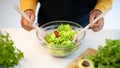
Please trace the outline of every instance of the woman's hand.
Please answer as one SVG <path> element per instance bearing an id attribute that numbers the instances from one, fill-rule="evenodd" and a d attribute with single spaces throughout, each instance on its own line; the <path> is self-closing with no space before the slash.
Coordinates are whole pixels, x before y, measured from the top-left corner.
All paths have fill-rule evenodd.
<path id="1" fill-rule="evenodd" d="M 29 31 L 33 29 L 32 25 L 35 20 L 35 14 L 32 10 L 28 9 L 29 10 L 23 11 L 28 15 L 29 19 L 29 23 L 26 19 L 23 18 L 25 17 L 21 17 L 21 25 L 25 30 Z"/>
<path id="2" fill-rule="evenodd" d="M 95 19 L 96 18 L 101 14 L 103 13 L 101 11 L 96 9 L 97 10 L 93 10 L 90 12 L 90 16 L 89 21 L 91 23 L 90 28 L 94 31 L 96 32 L 101 30 L 103 28 L 104 22 L 104 18 L 102 18 L 95 23 L 92 23 Z"/>

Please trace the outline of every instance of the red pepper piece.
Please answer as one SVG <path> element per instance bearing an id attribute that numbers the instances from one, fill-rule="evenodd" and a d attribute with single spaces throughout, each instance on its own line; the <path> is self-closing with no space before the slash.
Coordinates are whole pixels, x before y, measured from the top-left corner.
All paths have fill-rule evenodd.
<path id="1" fill-rule="evenodd" d="M 59 35 L 57 30 L 55 30 L 54 33 L 57 38 L 59 37 Z"/>

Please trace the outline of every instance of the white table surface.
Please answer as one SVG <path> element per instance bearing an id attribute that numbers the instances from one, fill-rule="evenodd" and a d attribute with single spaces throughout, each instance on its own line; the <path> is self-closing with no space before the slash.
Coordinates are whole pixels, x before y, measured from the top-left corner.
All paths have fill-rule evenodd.
<path id="1" fill-rule="evenodd" d="M 45 51 L 44 48 L 40 47 L 42 46 L 40 45 L 35 33 L 35 30 L 33 30 L 29 32 L 21 28 L 5 28 L 0 30 L 7 31 L 10 35 L 11 37 L 14 42 L 14 46 L 15 46 L 23 52 L 25 57 L 21 60 L 17 66 L 14 67 L 17 68 L 64 68 L 71 62 L 80 55 L 83 51 L 89 47 L 91 47 L 97 49 L 98 45 L 104 45 L 105 43 L 105 39 L 120 39 L 120 30 L 102 30 L 98 32 L 93 32 L 92 30 L 88 30 L 86 34 L 86 36 L 83 42 L 77 51 L 76 51 L 72 54 L 68 56 L 63 58 L 59 58 L 52 56 Z"/>

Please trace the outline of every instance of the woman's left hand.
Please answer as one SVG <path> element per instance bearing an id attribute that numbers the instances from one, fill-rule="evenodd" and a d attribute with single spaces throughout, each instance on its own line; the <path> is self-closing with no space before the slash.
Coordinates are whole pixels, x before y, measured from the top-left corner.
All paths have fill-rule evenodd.
<path id="1" fill-rule="evenodd" d="M 97 10 L 93 10 L 90 12 L 90 16 L 89 21 L 91 23 L 90 28 L 94 31 L 96 32 L 101 30 L 103 28 L 104 22 L 104 18 L 102 18 L 95 23 L 92 23 L 95 19 L 96 18 L 101 14 L 103 13 L 101 11 L 96 9 Z"/>

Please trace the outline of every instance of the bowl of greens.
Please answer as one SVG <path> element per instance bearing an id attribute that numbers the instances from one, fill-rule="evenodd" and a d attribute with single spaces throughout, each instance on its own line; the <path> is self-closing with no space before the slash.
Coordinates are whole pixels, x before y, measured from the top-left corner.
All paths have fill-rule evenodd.
<path id="1" fill-rule="evenodd" d="M 87 32 L 83 32 L 83 34 L 82 34 L 77 38 L 76 43 L 72 42 L 72 40 L 75 34 L 83 28 L 82 26 L 74 22 L 68 21 L 51 21 L 53 22 L 49 22 L 39 27 L 42 28 L 47 32 L 47 34 L 44 38 L 47 43 L 45 43 L 41 42 L 41 39 L 39 38 L 39 34 L 40 33 L 36 32 L 36 35 L 40 42 L 40 45 L 44 47 L 48 53 L 49 53 L 54 56 L 59 57 L 64 57 L 71 54 L 72 53 L 78 49 L 78 48 L 81 44 L 85 37 L 86 33 Z"/>

